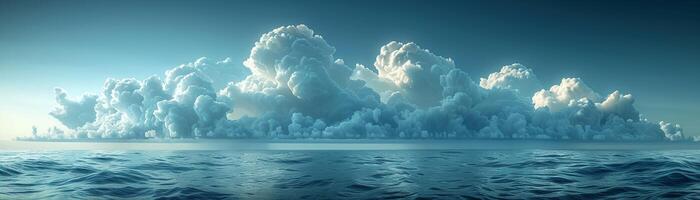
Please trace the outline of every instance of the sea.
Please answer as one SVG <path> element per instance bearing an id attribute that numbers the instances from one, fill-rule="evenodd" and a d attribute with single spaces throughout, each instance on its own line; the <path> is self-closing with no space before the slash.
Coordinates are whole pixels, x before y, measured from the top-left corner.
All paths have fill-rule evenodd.
<path id="1" fill-rule="evenodd" d="M 694 144 L 544 142 L 540 141 L 368 141 L 263 141 L 252 140 L 218 141 L 184 141 L 38 142 L 6 141 L 0 142 L 0 199 L 700 199 L 700 149 Z"/>

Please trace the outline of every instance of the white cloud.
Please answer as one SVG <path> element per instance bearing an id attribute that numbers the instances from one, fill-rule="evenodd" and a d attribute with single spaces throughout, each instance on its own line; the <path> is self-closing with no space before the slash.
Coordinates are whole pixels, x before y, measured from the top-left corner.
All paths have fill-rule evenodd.
<path id="1" fill-rule="evenodd" d="M 676 125 L 667 122 L 661 121 L 659 123 L 661 129 L 665 135 L 665 137 L 671 140 L 679 140 L 684 139 L 681 126 L 677 124 L 674 124 Z"/>
<path id="2" fill-rule="evenodd" d="M 416 43 L 409 43 L 391 42 L 381 47 L 380 53 L 376 58 L 374 65 L 378 73 L 374 73 L 370 70 L 360 66 L 356 67 L 354 78 L 367 81 L 369 87 L 380 93 L 386 102 L 388 97 L 395 93 L 399 93 L 406 98 L 409 102 L 422 108 L 437 105 L 442 97 L 441 93 L 443 89 L 440 83 L 440 77 L 446 74 L 456 67 L 451 59 L 438 56 L 425 49 L 420 48 Z"/>
<path id="3" fill-rule="evenodd" d="M 526 97 L 530 97 L 536 92 L 543 88 L 541 83 L 532 70 L 518 63 L 504 66 L 497 72 L 492 73 L 486 78 L 481 78 L 479 84 L 482 88 L 489 89 L 510 89 L 515 91 L 521 95 Z"/>
<path id="4" fill-rule="evenodd" d="M 96 104 L 97 96 L 93 95 L 83 95 L 81 99 L 77 101 L 72 100 L 67 98 L 67 94 L 64 90 L 60 88 L 55 89 L 56 100 L 57 106 L 54 111 L 50 112 L 49 114 L 57 119 L 67 127 L 70 128 L 76 128 L 81 126 L 86 123 L 94 121 L 96 116 L 94 108 L 95 104 Z"/>
<path id="5" fill-rule="evenodd" d="M 657 123 L 641 118 L 634 106 L 633 96 L 615 91 L 604 99 L 578 78 L 564 78 L 559 84 L 544 90 L 534 72 L 520 64 L 507 65 L 477 83 L 465 72 L 456 67 L 452 60 L 434 54 L 413 43 L 392 42 L 382 47 L 372 69 L 359 64 L 349 68 L 342 59 L 335 58 L 335 49 L 306 25 L 280 27 L 262 35 L 251 50 L 250 55 L 241 65 L 228 58 L 215 62 L 202 58 L 166 71 L 164 80 L 154 76 L 142 81 L 131 79 L 107 79 L 100 95 L 86 95 L 79 101 L 70 100 L 62 89 L 56 89 L 57 109 L 50 114 L 74 131 L 66 137 L 93 138 L 201 137 L 302 138 L 490 138 L 576 140 L 685 140 L 680 126 L 664 122 Z M 67 135 L 56 128 L 54 134 Z"/>
<path id="6" fill-rule="evenodd" d="M 615 91 L 609 95 L 602 103 L 596 104 L 601 111 L 608 114 L 613 114 L 618 116 L 626 120 L 633 120 L 635 121 L 639 120 L 639 112 L 633 107 L 634 99 L 632 95 L 628 94 L 622 95 L 619 91 Z"/>
<path id="7" fill-rule="evenodd" d="M 563 78 L 560 84 L 552 86 L 549 90 L 541 90 L 535 93 L 531 100 L 536 108 L 548 108 L 550 111 L 555 112 L 570 106 L 574 106 L 576 102 L 582 99 L 588 99 L 594 101 L 599 101 L 601 97 L 589 87 L 579 78 Z"/>

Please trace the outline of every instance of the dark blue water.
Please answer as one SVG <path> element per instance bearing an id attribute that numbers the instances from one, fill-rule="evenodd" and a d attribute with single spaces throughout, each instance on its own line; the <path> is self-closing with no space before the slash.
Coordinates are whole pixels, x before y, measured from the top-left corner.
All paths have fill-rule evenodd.
<path id="1" fill-rule="evenodd" d="M 587 199 L 612 198 L 700 198 L 700 150 L 672 151 L 573 151 L 549 150 L 454 150 L 320 151 L 259 151 L 63 151 L 49 152 L 27 151 L 0 151 L 0 199 L 110 199 L 115 198 L 138 199 L 367 199 L 397 199 L 554 198 Z"/>

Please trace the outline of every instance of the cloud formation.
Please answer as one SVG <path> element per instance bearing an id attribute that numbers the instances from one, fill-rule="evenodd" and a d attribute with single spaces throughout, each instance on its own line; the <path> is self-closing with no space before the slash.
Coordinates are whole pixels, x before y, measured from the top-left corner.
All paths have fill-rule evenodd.
<path id="1" fill-rule="evenodd" d="M 335 48 L 304 24 L 277 28 L 261 36 L 241 66 L 228 58 L 220 61 L 211 61 L 201 58 L 166 71 L 164 80 L 154 76 L 141 81 L 133 79 L 108 79 L 99 95 L 85 95 L 79 100 L 70 100 L 62 89 L 56 89 L 57 109 L 49 113 L 70 129 L 71 138 L 231 138 L 479 138 L 585 140 L 685 140 L 680 126 L 664 122 L 651 122 L 641 117 L 634 107 L 634 97 L 616 91 L 604 98 L 590 88 L 580 78 L 563 78 L 561 83 L 545 89 L 532 70 L 518 63 L 505 66 L 477 83 L 451 59 L 436 55 L 414 43 L 390 42 L 382 47 L 373 66 L 369 67 L 359 64 L 350 67 L 341 59 L 335 58 Z"/>
<path id="2" fill-rule="evenodd" d="M 413 104 L 421 108 L 425 108 L 437 105 L 442 98 L 442 87 L 440 83 L 440 77 L 445 75 L 456 67 L 451 59 L 438 56 L 425 49 L 421 49 L 416 43 L 410 43 L 391 42 L 381 48 L 380 53 L 376 58 L 374 66 L 378 73 L 359 65 L 357 66 L 354 78 L 365 81 L 369 87 L 381 94 L 385 101 L 395 95 L 400 95 Z"/>
<path id="3" fill-rule="evenodd" d="M 480 78 L 480 86 L 486 89 L 511 89 L 516 92 L 524 96 L 530 96 L 536 92 L 543 88 L 543 87 L 539 79 L 537 78 L 532 70 L 516 62 L 515 64 L 503 66 L 500 71 L 492 73 L 486 78 Z"/>
<path id="4" fill-rule="evenodd" d="M 81 99 L 77 101 L 71 100 L 67 98 L 67 94 L 64 90 L 60 88 L 55 88 L 56 101 L 57 105 L 53 111 L 49 113 L 52 116 L 58 120 L 64 125 L 69 128 L 74 129 L 79 127 L 86 123 L 91 122 L 95 120 L 95 111 L 94 107 L 97 102 L 97 96 L 93 95 L 83 95 Z"/>

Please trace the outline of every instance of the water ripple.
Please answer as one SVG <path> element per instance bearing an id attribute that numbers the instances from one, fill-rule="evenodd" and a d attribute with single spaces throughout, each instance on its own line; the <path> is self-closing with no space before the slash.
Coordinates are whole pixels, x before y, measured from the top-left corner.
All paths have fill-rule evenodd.
<path id="1" fill-rule="evenodd" d="M 160 189 L 155 191 L 154 197 L 157 199 L 226 199 L 229 195 L 227 194 L 210 191 L 203 190 L 192 187 L 177 187 L 170 189 Z"/>
<path id="2" fill-rule="evenodd" d="M 186 171 L 194 170 L 196 168 L 185 166 L 183 166 L 178 164 L 167 162 L 150 162 L 152 163 L 147 163 L 139 165 L 133 167 L 133 169 L 142 170 L 161 170 L 168 171 L 176 173 L 178 173 Z"/>
<path id="3" fill-rule="evenodd" d="M 108 171 L 106 170 L 98 172 L 63 181 L 58 182 L 54 182 L 55 185 L 63 185 L 75 183 L 80 183 L 95 184 L 99 185 L 104 184 L 122 184 L 143 183 L 152 178 L 147 175 L 135 170 L 113 171 Z"/>
<path id="4" fill-rule="evenodd" d="M 83 190 L 87 196 L 102 197 L 104 196 L 122 198 L 135 198 L 142 197 L 150 193 L 150 189 L 146 188 L 139 188 L 128 186 L 124 187 L 118 187 L 114 188 L 106 187 L 100 187 L 90 188 Z"/>
<path id="5" fill-rule="evenodd" d="M 0 165 L 0 176 L 13 176 L 21 174 L 21 172 L 16 170 L 9 167 L 7 167 Z"/>
<path id="6" fill-rule="evenodd" d="M 86 151 L 61 152 L 0 153 L 0 199 L 239 199 L 523 199 L 639 199 L 700 199 L 700 151 L 649 152 L 611 151 L 563 151 L 547 150 L 473 151 L 434 151 L 415 151 L 261 151 L 255 152 L 211 151 L 95 152 Z"/>

